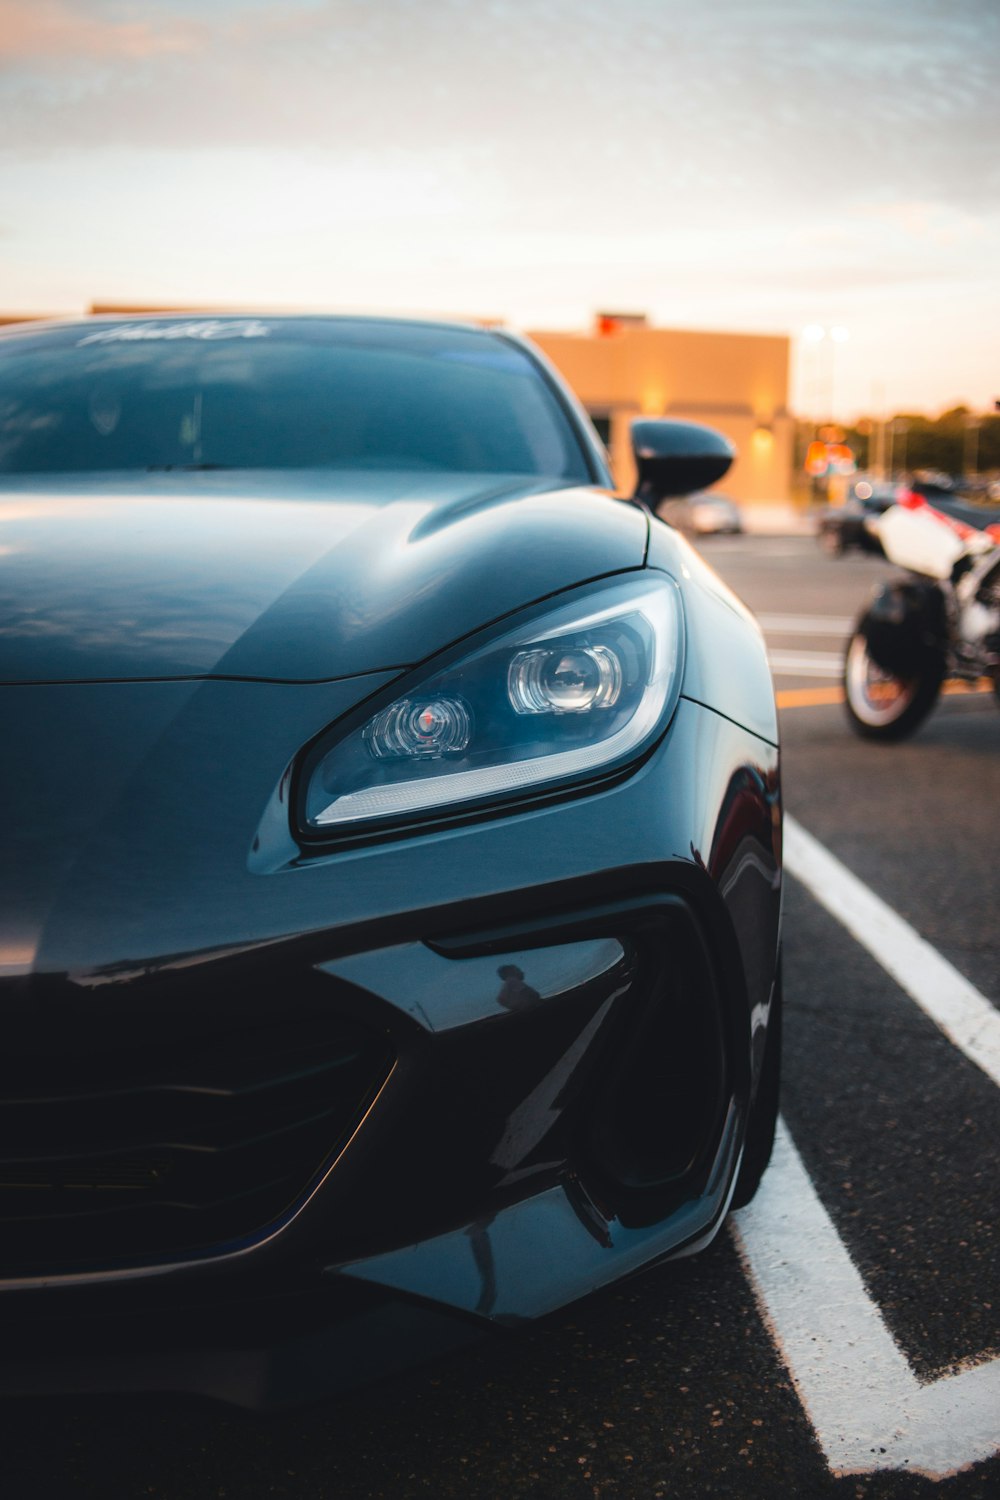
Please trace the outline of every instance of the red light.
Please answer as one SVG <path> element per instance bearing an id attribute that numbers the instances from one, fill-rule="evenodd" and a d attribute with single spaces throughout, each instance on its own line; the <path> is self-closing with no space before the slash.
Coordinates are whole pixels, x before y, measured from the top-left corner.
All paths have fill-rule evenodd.
<path id="1" fill-rule="evenodd" d="M 828 466 L 828 459 L 826 443 L 815 441 L 810 443 L 806 454 L 805 467 L 808 473 L 817 476 L 826 474 Z"/>

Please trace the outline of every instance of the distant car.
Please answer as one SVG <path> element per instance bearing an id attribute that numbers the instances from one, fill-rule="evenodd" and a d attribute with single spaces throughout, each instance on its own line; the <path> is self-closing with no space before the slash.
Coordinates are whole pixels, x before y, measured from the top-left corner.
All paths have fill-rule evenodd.
<path id="1" fill-rule="evenodd" d="M 709 491 L 701 491 L 691 495 L 663 502 L 655 509 L 658 517 L 677 529 L 693 536 L 705 536 L 715 534 L 739 534 L 744 530 L 741 509 L 729 496 Z"/>
<path id="2" fill-rule="evenodd" d="M 522 1324 L 654 1261 L 699 1249 L 754 1192 L 768 1159 L 777 1115 L 780 1024 L 781 809 L 775 703 L 763 638 L 753 619 L 682 538 L 650 516 L 647 504 L 721 478 L 734 454 L 724 437 L 693 424 L 639 420 L 632 429 L 642 494 L 616 501 L 603 449 L 575 399 L 528 343 L 494 330 L 360 318 L 166 318 L 27 325 L 0 334 L 0 785 L 4 786 L 0 1086 L 0 1390 L 182 1388 L 263 1406 L 330 1389 L 462 1342 L 492 1324 Z"/>
<path id="3" fill-rule="evenodd" d="M 842 506 L 831 508 L 822 514 L 819 521 L 818 538 L 820 546 L 829 556 L 839 556 L 852 548 L 877 554 L 882 552 L 881 544 L 872 523 L 896 502 L 905 487 L 895 482 L 879 481 L 860 476 L 853 483 L 847 498 Z"/>

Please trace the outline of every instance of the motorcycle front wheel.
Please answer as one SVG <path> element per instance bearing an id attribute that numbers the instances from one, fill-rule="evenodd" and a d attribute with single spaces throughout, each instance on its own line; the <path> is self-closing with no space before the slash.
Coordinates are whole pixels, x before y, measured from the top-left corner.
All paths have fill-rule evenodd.
<path id="1" fill-rule="evenodd" d="M 930 661 L 920 673 L 909 677 L 898 677 L 878 666 L 869 653 L 867 642 L 861 633 L 855 633 L 850 640 L 845 658 L 844 677 L 845 704 L 849 721 L 854 732 L 865 738 L 887 741 L 898 741 L 913 733 L 928 715 L 939 695 L 943 674 L 942 664 Z"/>

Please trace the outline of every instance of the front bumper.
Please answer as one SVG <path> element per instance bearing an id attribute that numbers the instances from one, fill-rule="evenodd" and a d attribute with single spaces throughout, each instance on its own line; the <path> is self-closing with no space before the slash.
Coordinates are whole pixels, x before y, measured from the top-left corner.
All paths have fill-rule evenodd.
<path id="1" fill-rule="evenodd" d="M 701 705 L 682 700 L 663 744 L 629 780 L 571 801 L 381 846 L 231 874 L 224 898 L 185 908 L 186 938 L 166 954 L 153 912 L 139 920 L 126 873 L 107 862 L 119 829 L 109 817 L 84 857 L 107 881 L 101 921 L 86 928 L 87 964 L 35 965 L 6 982 L 4 997 L 25 1058 L 48 1058 L 66 1086 L 52 1118 L 91 1166 L 72 1188 L 93 1200 L 69 1215 L 63 1171 L 49 1221 L 21 1240 L 7 1236 L 0 1307 L 6 1352 L 0 1389 L 185 1388 L 262 1406 L 341 1386 L 471 1338 L 486 1325 L 533 1318 L 657 1259 L 693 1250 L 714 1234 L 728 1206 L 765 1038 L 780 919 L 777 751 Z M 247 1032 L 285 1037 L 298 1027 L 312 1056 L 317 1031 L 358 1042 L 340 1083 L 325 1075 L 323 1104 L 340 1110 L 316 1133 L 311 1085 L 286 1066 L 273 1136 L 256 1175 L 252 1150 L 235 1196 L 167 1172 L 170 1199 L 133 1209 L 96 1167 L 161 1146 L 151 1096 L 164 1093 L 163 1048 L 206 1087 L 205 1050 L 230 1064 Z M 97 1105 L 94 1149 L 84 1148 L 80 1098 L 100 1095 L 110 1049 L 129 1076 L 131 1100 Z M 224 1152 L 246 1142 L 227 1117 L 182 1156 Z M 145 960 L 121 954 L 137 923 L 146 929 Z M 111 889 L 128 906 L 120 925 L 106 908 Z M 280 1184 L 267 1204 L 254 1194 L 265 1176 Z M 230 1093 L 261 1083 L 256 1061 Z M 66 944 L 65 924 L 51 920 L 52 943 Z"/>

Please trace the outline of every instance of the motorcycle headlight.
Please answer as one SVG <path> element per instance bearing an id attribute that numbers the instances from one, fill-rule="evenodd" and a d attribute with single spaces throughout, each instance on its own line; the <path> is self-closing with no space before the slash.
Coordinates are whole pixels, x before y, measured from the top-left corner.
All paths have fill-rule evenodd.
<path id="1" fill-rule="evenodd" d="M 682 614 L 675 584 L 663 575 L 645 574 L 595 588 L 508 628 L 479 645 L 446 654 L 413 675 L 404 690 L 362 722 L 333 727 L 307 754 L 300 779 L 299 820 L 306 835 L 329 835 L 437 816 L 607 776 L 641 757 L 663 731 L 677 699 L 682 655 Z"/>

